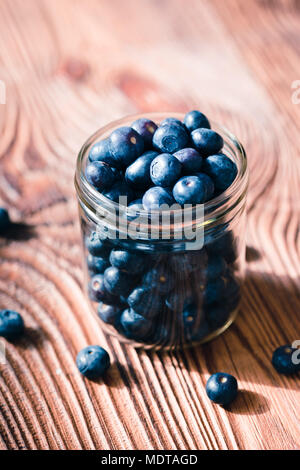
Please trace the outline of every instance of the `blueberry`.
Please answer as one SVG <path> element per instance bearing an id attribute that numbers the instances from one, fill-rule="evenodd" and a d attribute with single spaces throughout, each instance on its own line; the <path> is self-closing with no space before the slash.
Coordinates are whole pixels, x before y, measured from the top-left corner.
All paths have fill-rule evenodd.
<path id="1" fill-rule="evenodd" d="M 202 164 L 203 159 L 200 155 L 195 149 L 191 148 L 184 148 L 175 153 L 174 154 L 174 158 L 175 157 L 179 160 L 182 165 L 182 173 L 185 175 L 191 175 L 195 173 L 200 171 Z"/>
<path id="2" fill-rule="evenodd" d="M 117 176 L 110 166 L 103 162 L 95 161 L 88 164 L 87 165 L 85 173 L 86 173 L 86 178 L 89 183 L 95 187 L 100 191 L 110 188 L 116 180 Z"/>
<path id="3" fill-rule="evenodd" d="M 104 284 L 106 288 L 110 293 L 114 295 L 127 297 L 130 291 L 135 287 L 136 283 L 136 278 L 132 276 L 128 275 L 128 273 L 120 270 L 113 266 L 106 269 L 104 273 Z"/>
<path id="4" fill-rule="evenodd" d="M 206 157 L 213 154 L 218 153 L 222 149 L 223 145 L 223 138 L 219 134 L 212 130 L 204 128 L 200 128 L 192 131 L 191 136 L 193 142 L 196 148 L 199 152 L 201 156 Z"/>
<path id="5" fill-rule="evenodd" d="M 158 292 L 162 294 L 168 294 L 172 289 L 174 285 L 174 279 L 167 268 L 162 266 L 159 266 L 148 271 L 144 276 L 143 280 L 143 284 L 147 287 L 152 287 L 154 291 Z"/>
<path id="6" fill-rule="evenodd" d="M 153 139 L 153 146 L 158 150 L 164 153 L 173 153 L 188 146 L 189 141 L 189 137 L 187 132 L 183 126 L 176 123 L 166 123 L 162 125 L 158 128 L 154 134 Z"/>
<path id="7" fill-rule="evenodd" d="M 138 199 L 133 201 L 129 204 L 128 205 L 129 210 L 128 210 L 126 215 L 127 219 L 131 221 L 135 219 L 139 216 L 139 212 L 142 211 L 144 211 L 144 207 L 142 201 L 142 199 Z"/>
<path id="8" fill-rule="evenodd" d="M 162 153 L 153 159 L 151 163 L 150 170 L 150 176 L 153 183 L 158 186 L 165 187 L 169 187 L 173 186 L 180 176 L 181 172 L 182 166 L 180 162 L 177 158 L 170 154 L 166 153 Z"/>
<path id="9" fill-rule="evenodd" d="M 206 384 L 206 392 L 210 400 L 214 402 L 223 406 L 227 406 L 236 398 L 238 390 L 238 386 L 236 378 L 229 374 L 220 372 L 212 375 L 208 380 Z"/>
<path id="10" fill-rule="evenodd" d="M 120 320 L 121 326 L 122 326 L 127 337 L 134 339 L 144 339 L 150 332 L 152 328 L 152 324 L 151 321 L 145 318 L 130 308 L 123 311 Z"/>
<path id="11" fill-rule="evenodd" d="M 142 200 L 144 209 L 149 211 L 162 209 L 166 210 L 170 207 L 175 203 L 171 190 L 157 186 L 149 189 L 145 193 Z M 164 205 L 167 207 L 162 207 Z"/>
<path id="12" fill-rule="evenodd" d="M 10 225 L 11 223 L 8 212 L 5 208 L 0 208 L 0 232 L 4 232 Z"/>
<path id="13" fill-rule="evenodd" d="M 153 184 L 150 177 L 150 169 L 151 163 L 158 153 L 154 151 L 147 151 L 131 164 L 126 170 L 125 177 L 127 182 L 133 187 L 139 189 L 146 189 Z"/>
<path id="14" fill-rule="evenodd" d="M 230 158 L 223 154 L 218 154 L 209 156 L 205 161 L 203 165 L 203 170 L 213 179 L 216 189 L 221 191 L 225 191 L 232 183 L 236 177 L 237 173 L 237 166 Z"/>
<path id="15" fill-rule="evenodd" d="M 90 273 L 99 274 L 104 272 L 107 267 L 109 267 L 110 264 L 107 258 L 100 257 L 96 257 L 90 254 L 87 257 L 87 265 Z"/>
<path id="16" fill-rule="evenodd" d="M 116 163 L 115 159 L 112 157 L 110 152 L 109 145 L 109 139 L 107 138 L 105 139 L 100 141 L 94 144 L 91 148 L 89 154 L 89 161 L 91 162 L 96 161 L 100 161 L 108 164 L 113 166 L 114 167 Z"/>
<path id="17" fill-rule="evenodd" d="M 184 329 L 185 335 L 190 341 L 190 339 L 195 340 L 194 336 L 195 334 L 195 328 L 199 329 L 199 325 L 197 325 L 198 314 L 198 309 L 196 303 L 192 302 L 184 306 L 182 314 Z M 199 338 L 199 330 L 198 332 L 198 340 Z"/>
<path id="18" fill-rule="evenodd" d="M 172 117 L 168 117 L 161 121 L 160 126 L 168 125 L 173 124 L 178 125 L 182 127 L 186 130 L 185 126 L 182 121 L 176 118 Z"/>
<path id="19" fill-rule="evenodd" d="M 109 355 L 106 350 L 101 347 L 97 345 L 89 346 L 82 349 L 78 354 L 76 360 L 76 364 L 81 374 L 87 378 L 93 380 L 97 379 L 103 376 L 105 372 L 106 372 L 110 365 L 110 359 Z"/>
<path id="20" fill-rule="evenodd" d="M 211 280 L 215 279 L 223 275 L 227 267 L 227 263 L 225 261 L 223 257 L 215 255 L 208 257 L 207 264 L 203 270 L 203 273 L 206 279 Z"/>
<path id="21" fill-rule="evenodd" d="M 108 304 L 112 305 L 116 305 L 120 304 L 119 298 L 111 294 L 107 289 L 104 282 L 104 274 L 96 274 L 91 279 L 88 286 L 88 290 L 89 296 L 92 301 L 99 302 L 101 301 Z"/>
<path id="22" fill-rule="evenodd" d="M 205 245 L 208 252 L 212 254 L 217 254 L 223 256 L 228 263 L 232 263 L 236 260 L 237 256 L 237 239 L 235 239 L 232 231 L 226 231 L 217 237 L 214 233 L 212 236 L 206 235 L 205 240 Z"/>
<path id="23" fill-rule="evenodd" d="M 212 330 L 215 330 L 221 328 L 227 321 L 229 317 L 231 312 L 227 305 L 221 301 L 218 303 L 213 303 L 205 307 L 205 313 L 206 319 Z"/>
<path id="24" fill-rule="evenodd" d="M 298 348 L 293 348 L 289 345 L 281 346 L 274 351 L 272 358 L 272 363 L 277 372 L 288 375 L 296 373 L 300 371 L 300 352 Z"/>
<path id="25" fill-rule="evenodd" d="M 102 302 L 100 302 L 98 308 L 98 315 L 100 319 L 104 322 L 108 324 L 115 325 L 118 321 L 122 311 L 120 307 L 120 306 L 113 305 L 109 305 Z"/>
<path id="26" fill-rule="evenodd" d="M 98 257 L 107 257 L 110 251 L 110 247 L 103 241 L 101 234 L 96 231 L 92 231 L 94 232 L 91 232 L 90 236 L 86 238 L 85 244 L 87 249 L 91 255 Z"/>
<path id="27" fill-rule="evenodd" d="M 132 189 L 127 183 L 125 180 L 120 180 L 122 181 L 117 182 L 107 191 L 103 193 L 105 197 L 115 202 L 115 203 L 119 203 L 123 205 L 126 205 L 132 201 L 135 197 L 134 191 Z"/>
<path id="28" fill-rule="evenodd" d="M 143 272 L 145 268 L 145 264 L 146 264 L 144 256 L 140 254 L 118 249 L 113 249 L 110 256 L 110 261 L 111 265 L 123 271 L 126 271 L 131 274 L 138 274 Z"/>
<path id="29" fill-rule="evenodd" d="M 216 302 L 218 302 L 223 296 L 225 292 L 225 283 L 223 279 L 224 278 L 219 277 L 219 278 L 212 280 L 208 282 L 205 288 L 204 295 L 204 303 L 206 304 L 210 304 Z"/>
<path id="30" fill-rule="evenodd" d="M 182 311 L 187 308 L 191 305 L 195 305 L 195 299 L 193 294 L 190 289 L 180 290 L 177 287 L 175 290 L 168 295 L 165 302 L 168 308 L 173 311 Z"/>
<path id="31" fill-rule="evenodd" d="M 4 337 L 9 341 L 14 341 L 18 339 L 24 332 L 24 322 L 20 314 L 14 311 L 10 310 L 0 310 L 0 336 Z"/>
<path id="32" fill-rule="evenodd" d="M 194 110 L 187 113 L 184 118 L 184 123 L 188 130 L 191 132 L 197 129 L 201 128 L 205 128 L 210 129 L 210 124 L 207 118 L 204 114 L 199 111 L 195 110 Z"/>
<path id="33" fill-rule="evenodd" d="M 145 147 L 151 147 L 153 135 L 157 128 L 157 125 L 152 121 L 146 118 L 140 118 L 138 119 L 132 123 L 131 127 L 140 135 L 141 135 L 144 141 L 145 145 Z"/>
<path id="34" fill-rule="evenodd" d="M 128 166 L 139 156 L 143 153 L 144 147 L 144 143 L 143 139 L 135 130 L 130 127 L 122 127 L 113 131 L 109 139 L 110 139 L 109 146 L 111 154 L 116 162 L 117 162 L 116 166 L 119 168 L 123 168 Z"/>
<path id="35" fill-rule="evenodd" d="M 162 311 L 163 307 L 163 299 L 159 296 L 155 295 L 155 294 L 151 288 L 143 287 L 137 287 L 132 291 L 127 300 L 128 304 L 134 311 L 143 316 L 147 318 L 153 318 Z"/>
<path id="36" fill-rule="evenodd" d="M 196 175 L 182 177 L 175 185 L 173 189 L 173 195 L 175 199 L 180 205 L 189 204 L 199 204 L 203 203 L 207 201 L 212 197 L 214 190 L 214 186 L 211 178 L 201 172 Z"/>

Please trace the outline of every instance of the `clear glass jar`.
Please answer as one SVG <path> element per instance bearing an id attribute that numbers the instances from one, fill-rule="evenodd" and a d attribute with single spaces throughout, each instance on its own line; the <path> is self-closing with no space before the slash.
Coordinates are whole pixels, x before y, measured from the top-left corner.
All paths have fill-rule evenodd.
<path id="1" fill-rule="evenodd" d="M 234 136 L 222 127 L 212 123 L 212 128 L 222 135 L 224 142 L 223 152 L 236 163 L 238 170 L 237 178 L 226 191 L 203 205 L 199 216 L 194 207 L 168 213 L 170 219 L 160 217 L 153 222 L 153 216 L 145 211 L 135 212 L 108 199 L 101 194 L 86 181 L 85 168 L 89 150 L 96 142 L 105 138 L 117 127 L 128 125 L 145 114 L 130 116 L 109 124 L 98 131 L 83 145 L 78 157 L 75 181 L 78 200 L 83 243 L 85 280 L 85 287 L 93 313 L 98 317 L 105 331 L 136 347 L 153 348 L 172 348 L 189 346 L 209 341 L 227 329 L 237 316 L 245 264 L 245 204 L 248 182 L 248 173 L 246 155 L 242 146 Z M 120 269 L 117 273 L 121 283 L 112 296 L 103 285 L 103 271 L 111 266 L 111 256 L 116 257 Z M 199 245 L 192 245 L 182 227 L 201 233 Z M 159 123 L 171 113 L 148 113 L 146 117 Z M 117 251 L 125 252 L 125 257 L 115 256 Z M 183 114 L 171 114 L 182 121 Z M 150 232 L 155 226 L 155 234 Z"/>

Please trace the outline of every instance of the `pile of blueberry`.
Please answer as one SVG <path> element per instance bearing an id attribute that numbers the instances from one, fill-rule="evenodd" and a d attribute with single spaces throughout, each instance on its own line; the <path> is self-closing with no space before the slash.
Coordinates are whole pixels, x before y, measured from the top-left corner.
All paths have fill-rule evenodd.
<path id="1" fill-rule="evenodd" d="M 219 195 L 231 185 L 237 174 L 236 164 L 222 152 L 224 142 L 222 137 L 212 129 L 208 120 L 205 115 L 198 111 L 191 111 L 185 115 L 184 122 L 172 117 L 164 119 L 159 126 L 149 119 L 141 118 L 133 122 L 131 127 L 123 127 L 115 129 L 109 137 L 94 144 L 90 150 L 85 172 L 87 181 L 108 198 L 115 202 L 119 202 L 120 196 L 127 197 L 128 206 L 133 206 L 137 209 L 152 210 L 160 209 L 164 205 L 171 206 L 176 203 L 182 206 L 186 204 L 201 204 Z"/>

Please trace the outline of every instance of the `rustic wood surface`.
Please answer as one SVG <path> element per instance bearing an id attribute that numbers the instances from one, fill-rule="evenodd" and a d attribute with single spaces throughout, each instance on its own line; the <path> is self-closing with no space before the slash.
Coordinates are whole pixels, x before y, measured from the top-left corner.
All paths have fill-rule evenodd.
<path id="1" fill-rule="evenodd" d="M 300 105 L 292 103 L 292 83 L 300 77 L 300 2 L 295 0 L 206 0 L 85 0 L 0 0 L 0 79 L 6 83 L 6 105 L 0 105 L 0 197 L 3 205 L 10 208 L 12 219 L 28 225 L 16 227 L 9 240 L 0 239 L 0 308 L 13 308 L 23 314 L 27 328 L 26 337 L 16 345 L 6 343 L 7 363 L 0 366 L 0 449 L 300 449 L 300 408 L 299 377 L 281 377 L 270 366 L 271 351 L 277 346 L 300 338 L 299 258 L 300 138 Z M 103 123 L 133 112 L 165 110 L 182 111 L 198 107 L 215 120 L 223 123 L 240 137 L 247 150 L 251 172 L 251 183 L 248 201 L 247 274 L 241 312 L 235 324 L 221 337 L 205 346 L 176 353 L 142 352 L 120 345 L 116 339 L 106 338 L 90 313 L 82 289 L 81 251 L 73 179 L 76 154 L 84 140 Z M 74 360 L 79 349 L 95 342 L 107 347 L 114 362 L 106 380 L 93 383 L 84 380 L 77 371 Z M 242 392 L 228 411 L 212 405 L 206 396 L 204 386 L 209 374 L 220 370 L 232 373 L 238 378 Z"/>

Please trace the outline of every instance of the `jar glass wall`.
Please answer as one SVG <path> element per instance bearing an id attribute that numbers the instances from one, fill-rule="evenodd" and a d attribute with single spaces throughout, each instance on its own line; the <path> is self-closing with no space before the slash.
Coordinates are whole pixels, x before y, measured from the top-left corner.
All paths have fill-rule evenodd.
<path id="1" fill-rule="evenodd" d="M 146 115 L 135 115 L 112 123 L 101 129 L 86 142 L 79 153 L 75 178 L 82 234 L 86 293 L 90 299 L 91 309 L 98 318 L 106 332 L 138 347 L 175 348 L 206 342 L 221 333 L 232 323 L 238 312 L 245 261 L 245 202 L 248 180 L 248 174 L 246 156 L 242 146 L 234 136 L 220 126 L 212 124 L 212 128 L 222 135 L 224 142 L 223 152 L 236 163 L 238 170 L 237 178 L 228 189 L 217 197 L 204 204 L 199 212 L 194 208 L 187 208 L 162 214 L 150 214 L 145 211 L 134 211 L 111 201 L 94 189 L 85 179 L 85 168 L 90 148 L 98 141 L 108 137 L 115 128 L 129 125 L 134 120 Z M 148 113 L 146 117 L 158 123 L 170 114 L 164 113 Z M 103 274 L 105 270 L 114 287 L 110 293 L 106 288 Z M 191 238 L 190 233 L 200 233 L 197 245 Z M 183 115 L 173 113 L 172 116 L 183 119 Z"/>

